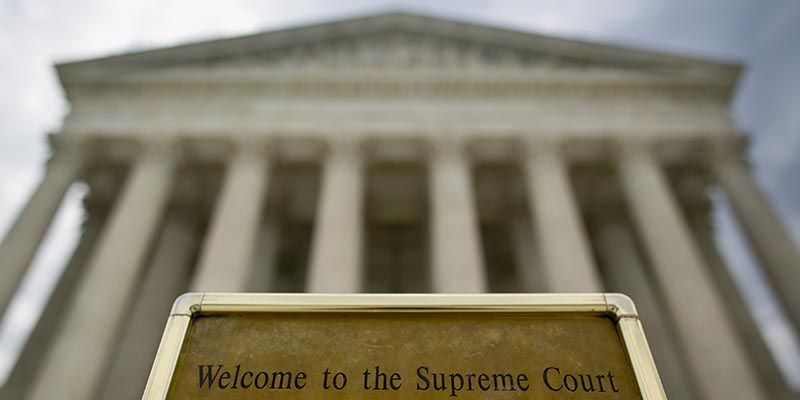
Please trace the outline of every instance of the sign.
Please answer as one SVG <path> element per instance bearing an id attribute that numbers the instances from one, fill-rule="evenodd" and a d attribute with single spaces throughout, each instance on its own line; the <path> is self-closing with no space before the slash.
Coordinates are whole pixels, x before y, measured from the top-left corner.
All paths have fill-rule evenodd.
<path id="1" fill-rule="evenodd" d="M 666 399 L 631 299 L 618 294 L 467 295 L 323 295 L 301 294 L 187 294 L 176 300 L 144 394 L 144 400 L 249 399 L 509 399 Z"/>

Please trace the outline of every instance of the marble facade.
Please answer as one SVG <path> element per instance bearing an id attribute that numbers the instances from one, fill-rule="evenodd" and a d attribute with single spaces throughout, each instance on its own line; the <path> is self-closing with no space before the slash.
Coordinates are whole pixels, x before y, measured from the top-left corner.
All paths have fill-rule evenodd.
<path id="1" fill-rule="evenodd" d="M 13 399 L 131 399 L 140 396 L 171 301 L 183 291 L 370 292 L 437 292 L 441 293 L 618 291 L 631 295 L 637 303 L 670 398 L 734 400 L 798 398 L 783 381 L 736 289 L 713 246 L 706 190 L 717 185 L 726 193 L 795 328 L 800 326 L 799 252 L 753 179 L 743 158 L 746 142 L 726 112 L 740 70 L 736 65 L 554 38 L 408 14 L 386 14 L 57 66 L 72 109 L 60 134 L 50 136 L 52 155 L 44 178 L 0 246 L 0 312 L 7 307 L 69 185 L 80 180 L 89 186 L 82 238 L 2 394 Z"/>

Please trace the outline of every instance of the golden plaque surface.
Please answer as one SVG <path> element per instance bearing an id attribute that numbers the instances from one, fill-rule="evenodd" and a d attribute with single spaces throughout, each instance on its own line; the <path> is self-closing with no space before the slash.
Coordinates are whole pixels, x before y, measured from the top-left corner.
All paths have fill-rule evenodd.
<path id="1" fill-rule="evenodd" d="M 273 399 L 633 399 L 666 399 L 633 304 L 625 295 L 614 294 L 407 295 L 227 294 L 205 293 L 180 296 L 173 308 L 145 391 L 143 400 L 225 399 L 230 400 Z"/>

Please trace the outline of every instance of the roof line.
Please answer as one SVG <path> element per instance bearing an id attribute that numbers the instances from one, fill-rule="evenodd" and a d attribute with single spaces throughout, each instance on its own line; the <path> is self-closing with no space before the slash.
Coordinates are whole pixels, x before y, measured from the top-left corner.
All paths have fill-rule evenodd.
<path id="1" fill-rule="evenodd" d="M 215 58 L 242 54 L 255 49 L 267 49 L 271 47 L 318 40 L 327 37 L 341 37 L 397 29 L 444 34 L 449 33 L 475 39 L 479 36 L 489 42 L 495 41 L 522 48 L 534 41 L 555 53 L 578 51 L 577 55 L 591 59 L 611 56 L 656 65 L 667 65 L 697 72 L 726 76 L 736 80 L 742 66 L 733 63 L 699 58 L 577 39 L 555 37 L 529 31 L 517 30 L 469 21 L 450 19 L 402 11 L 392 11 L 321 22 L 314 22 L 241 36 L 210 40 L 203 40 L 172 46 L 113 55 L 97 58 L 62 63 L 55 65 L 62 81 L 74 78 L 91 77 L 155 68 L 159 68 L 207 59 L 211 53 Z"/>

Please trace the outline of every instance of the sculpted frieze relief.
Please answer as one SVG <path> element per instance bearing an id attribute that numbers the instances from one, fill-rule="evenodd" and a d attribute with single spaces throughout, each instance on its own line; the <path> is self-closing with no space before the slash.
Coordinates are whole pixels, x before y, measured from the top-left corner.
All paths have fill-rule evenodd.
<path id="1" fill-rule="evenodd" d="M 684 97 L 715 97 L 726 103 L 730 92 L 730 81 L 670 74 L 648 65 L 639 65 L 633 62 L 568 55 L 514 44 L 499 46 L 495 43 L 403 31 L 397 31 L 302 42 L 216 57 L 162 68 L 150 69 L 91 80 L 74 80 L 65 84 L 73 99 L 92 92 L 106 94 L 118 92 L 127 96 L 172 94 L 188 96 L 211 94 L 257 95 L 350 97 L 372 95 L 410 96 L 419 95 L 442 96 L 511 96 L 535 94 L 547 95 L 576 94 L 587 97 L 601 96 L 623 92 L 627 95 L 642 93 Z"/>
<path id="2" fill-rule="evenodd" d="M 336 38 L 305 43 L 300 43 L 234 56 L 227 56 L 217 59 L 208 59 L 190 66 L 197 68 L 235 67 L 245 69 L 256 67 L 303 69 L 323 68 L 336 69 L 366 68 L 371 69 L 481 69 L 488 68 L 511 69 L 599 69 L 646 70 L 648 66 L 634 65 L 606 60 L 602 61 L 559 55 L 536 49 L 509 46 L 503 47 L 495 44 L 407 31 L 396 31 Z"/>
<path id="3" fill-rule="evenodd" d="M 203 79 L 185 81 L 180 79 L 161 79 L 142 81 L 127 81 L 105 82 L 70 86 L 72 97 L 77 99 L 81 97 L 119 95 L 128 98 L 157 96 L 225 96 L 244 97 L 248 96 L 329 97 L 398 96 L 402 97 L 417 96 L 447 97 L 451 96 L 485 98 L 489 96 L 579 96 L 589 100 L 596 100 L 610 96 L 642 97 L 665 96 L 683 101 L 709 101 L 727 104 L 731 93 L 726 86 L 710 83 L 649 80 L 643 79 L 619 79 L 615 81 L 602 81 L 558 79 L 490 81 L 466 80 L 453 81 L 416 79 L 377 81 L 379 80 L 319 79 L 252 80 L 242 79 L 235 81 L 225 78 L 210 76 Z"/>

